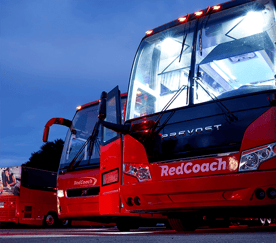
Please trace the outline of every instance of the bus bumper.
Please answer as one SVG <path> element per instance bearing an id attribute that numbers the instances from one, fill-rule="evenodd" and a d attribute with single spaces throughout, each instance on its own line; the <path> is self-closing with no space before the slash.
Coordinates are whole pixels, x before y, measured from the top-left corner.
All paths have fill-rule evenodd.
<path id="1" fill-rule="evenodd" d="M 276 196 L 272 197 L 269 193 L 271 188 L 276 189 L 276 170 L 269 171 L 257 171 L 244 173 L 188 178 L 169 180 L 146 182 L 124 185 L 121 186 L 121 198 L 126 208 L 132 212 L 143 212 L 148 213 L 161 212 L 165 214 L 176 212 L 199 211 L 221 211 L 226 212 L 225 210 L 233 215 L 233 211 L 240 217 L 242 212 L 246 215 L 265 216 L 275 217 Z"/>

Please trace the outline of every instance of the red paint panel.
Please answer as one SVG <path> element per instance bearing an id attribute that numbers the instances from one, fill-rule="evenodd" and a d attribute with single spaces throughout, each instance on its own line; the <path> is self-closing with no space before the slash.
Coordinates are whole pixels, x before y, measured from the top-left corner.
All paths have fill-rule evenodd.
<path id="1" fill-rule="evenodd" d="M 276 169 L 276 158 L 273 158 L 271 159 L 260 164 L 260 165 L 258 169 L 259 170 L 265 170 Z"/>
<path id="2" fill-rule="evenodd" d="M 70 197 L 66 197 L 59 198 L 59 206 L 61 209 L 59 216 L 61 218 L 88 217 L 99 216 L 99 196 L 75 197 Z M 96 168 L 92 169 L 67 172 L 63 174 L 58 175 L 57 182 L 57 186 L 58 190 L 62 190 L 66 191 L 69 189 L 77 189 L 95 187 L 99 187 L 100 183 L 100 168 Z"/>
<path id="3" fill-rule="evenodd" d="M 246 129 L 242 142 L 241 151 L 256 147 L 267 144 L 272 143 L 276 141 L 276 107 L 271 107 L 271 108 L 259 117 Z"/>
<path id="4" fill-rule="evenodd" d="M 101 185 L 99 197 L 99 210 L 101 215 L 105 215 L 120 214 L 120 204 L 119 189 L 121 182 L 121 140 L 120 138 L 102 147 L 101 148 L 100 170 L 101 176 L 101 181 L 104 174 L 117 170 L 119 171 L 119 176 L 118 174 L 119 179 L 117 182 L 107 185 L 103 185 L 102 180 L 100 184 Z"/>
<path id="5" fill-rule="evenodd" d="M 134 185 L 121 185 L 121 195 L 123 199 L 124 205 L 128 210 L 143 210 L 148 211 L 165 209 L 166 210 L 181 208 L 228 207 L 256 206 L 259 205 L 275 205 L 275 199 L 270 199 L 267 197 L 262 200 L 255 199 L 254 192 L 258 187 L 266 190 L 270 187 L 276 188 L 276 183 L 275 179 L 276 175 L 276 171 L 267 171 L 265 172 L 252 172 L 231 174 L 211 176 L 197 177 L 158 181 L 146 183 L 137 183 Z M 141 205 L 129 206 L 125 203 L 128 197 L 133 197 L 138 196 L 141 200 Z"/>
<path id="6" fill-rule="evenodd" d="M 124 151 L 123 158 L 124 163 L 135 163 L 144 164 L 142 163 L 148 164 L 148 161 L 146 152 L 144 146 L 138 141 L 129 135 L 125 135 L 124 137 L 123 150 Z"/>
<path id="7" fill-rule="evenodd" d="M 65 190 L 75 188 L 99 186 L 100 182 L 100 176 L 99 178 L 100 171 L 99 167 L 95 169 L 93 169 L 74 171 L 66 172 L 66 173 L 62 175 L 58 175 L 57 181 L 57 185 L 58 189 L 62 189 Z"/>

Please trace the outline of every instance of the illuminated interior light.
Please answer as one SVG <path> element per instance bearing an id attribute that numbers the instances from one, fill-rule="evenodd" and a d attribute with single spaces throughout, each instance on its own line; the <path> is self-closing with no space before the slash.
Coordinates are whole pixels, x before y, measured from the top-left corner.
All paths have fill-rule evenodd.
<path id="1" fill-rule="evenodd" d="M 251 11 L 247 13 L 245 18 L 243 22 L 244 28 L 245 28 L 251 32 L 249 33 L 255 34 L 259 33 L 263 31 L 264 23 L 264 21 L 263 16 L 261 11 L 255 12 L 257 11 Z"/>
<path id="2" fill-rule="evenodd" d="M 187 19 L 187 17 L 181 17 L 177 19 L 179 20 L 177 21 L 181 22 L 185 22 Z"/>
<path id="3" fill-rule="evenodd" d="M 141 90 L 137 90 L 137 93 L 136 91 L 137 95 L 141 95 L 142 94 Z"/>
<path id="4" fill-rule="evenodd" d="M 153 33 L 153 30 L 149 30 L 145 32 L 148 36 L 149 35 Z"/>
<path id="5" fill-rule="evenodd" d="M 82 108 L 81 106 L 77 106 L 76 109 L 79 110 Z"/>
<path id="6" fill-rule="evenodd" d="M 216 5 L 211 8 L 215 11 L 217 11 L 221 9 L 221 6 L 220 5 Z"/>
<path id="7" fill-rule="evenodd" d="M 162 49 L 162 52 L 164 52 L 168 54 L 172 55 L 177 52 L 179 52 L 180 46 L 179 48 L 179 43 L 174 40 L 173 39 L 168 37 L 169 38 L 167 38 L 163 41 L 161 45 Z"/>
<path id="8" fill-rule="evenodd" d="M 198 17 L 199 17 L 203 15 L 203 11 L 198 11 L 193 14 Z"/>

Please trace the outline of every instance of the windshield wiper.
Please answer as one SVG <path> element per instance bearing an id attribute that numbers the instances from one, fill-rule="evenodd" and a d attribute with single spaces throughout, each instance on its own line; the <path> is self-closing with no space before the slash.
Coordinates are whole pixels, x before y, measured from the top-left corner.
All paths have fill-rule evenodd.
<path id="1" fill-rule="evenodd" d="M 226 106 L 222 104 L 222 103 L 212 92 L 212 96 L 208 90 L 201 81 L 202 80 L 202 76 L 199 70 L 199 66 L 198 64 L 197 71 L 197 77 L 193 78 L 211 98 L 212 100 L 216 102 L 216 104 L 217 104 L 228 119 L 226 119 L 229 123 L 239 119 L 229 110 L 228 110 Z M 210 15 L 212 11 L 212 8 L 209 6 L 205 14 L 201 23 L 201 26 L 199 36 L 199 49 L 201 57 L 202 55 L 202 34 L 203 28 L 206 28 L 208 22 L 211 15 Z M 204 26 L 204 21 L 206 16 L 208 16 L 208 17 L 206 22 Z"/>
<path id="2" fill-rule="evenodd" d="M 149 130 L 149 135 L 153 134 L 157 127 L 161 119 L 164 114 L 164 113 L 175 100 L 180 94 L 181 92 L 187 88 L 187 85 L 182 85 L 173 96 L 163 108 L 157 117 L 154 124 L 153 125 Z M 172 111 L 171 113 L 160 127 L 156 132 L 158 133 L 158 132 L 162 130 L 162 129 L 167 123 L 173 115 L 174 115 L 175 111 Z"/>
<path id="3" fill-rule="evenodd" d="M 73 168 L 78 166 L 82 159 L 83 159 L 84 155 L 83 151 L 88 144 L 89 144 L 88 151 L 88 157 L 89 159 L 88 164 L 90 164 L 91 156 L 93 152 L 94 146 L 98 135 L 100 122 L 98 120 L 95 125 L 92 133 L 91 136 L 89 136 L 85 143 L 84 143 L 76 155 L 70 163 L 68 167 L 68 171 L 73 170 Z"/>
<path id="4" fill-rule="evenodd" d="M 228 119 L 225 119 L 230 123 L 234 121 L 239 119 L 224 105 L 223 104 L 212 92 L 212 96 L 211 94 L 202 82 L 202 76 L 200 72 L 199 71 L 199 67 L 198 65 L 197 77 L 193 79 L 201 86 L 201 87 L 211 98 L 212 100 L 216 102 L 216 104 L 217 104 Z"/>
<path id="5" fill-rule="evenodd" d="M 186 40 L 187 36 L 190 31 L 191 22 L 189 21 L 189 28 L 188 32 L 185 33 L 186 27 L 187 22 L 189 19 L 189 14 L 187 14 L 186 23 L 185 21 L 183 35 L 183 40 L 181 49 L 179 57 L 179 62 L 181 62 L 181 59 L 182 55 Z"/>
<path id="6" fill-rule="evenodd" d="M 199 38 L 199 44 L 200 54 L 202 57 L 202 34 L 203 28 L 204 28 L 206 28 L 206 26 L 210 17 L 210 15 L 211 11 L 210 13 L 211 8 L 209 5 L 208 8 L 205 14 L 201 23 Z M 208 16 L 207 20 L 204 27 L 203 26 L 204 25 L 204 21 L 206 16 Z"/>

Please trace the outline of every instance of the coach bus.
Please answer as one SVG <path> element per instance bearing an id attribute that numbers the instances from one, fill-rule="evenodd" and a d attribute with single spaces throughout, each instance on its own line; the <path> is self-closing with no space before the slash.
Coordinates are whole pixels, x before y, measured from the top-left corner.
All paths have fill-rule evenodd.
<path id="1" fill-rule="evenodd" d="M 146 36 L 142 40 L 135 57 L 130 78 L 125 119 L 123 123 L 117 118 L 120 108 L 120 98 L 118 87 L 106 95 L 103 91 L 100 111 L 101 124 L 106 130 L 113 129 L 113 133 L 103 132 L 103 145 L 101 152 L 106 161 L 117 159 L 118 167 L 122 157 L 123 181 L 112 193 L 105 195 L 107 201 L 118 197 L 118 193 L 124 205 L 130 212 L 161 213 L 168 216 L 172 228 L 179 231 L 196 229 L 202 222 L 202 218 L 211 219 L 236 217 L 257 218 L 275 218 L 276 208 L 276 89 L 275 75 L 276 47 L 275 0 L 234 0 L 222 4 L 213 6 L 181 17 L 169 23 L 146 32 Z M 104 166 L 100 172 L 103 177 L 106 173 L 116 173 L 111 165 L 108 172 Z M 109 114 L 105 110 L 117 111 Z M 117 208 L 109 210 L 116 212 Z M 116 183 L 115 177 L 112 186 Z"/>
<path id="2" fill-rule="evenodd" d="M 75 115 L 71 121 L 63 118 L 53 118 L 48 121 L 45 127 L 42 141 L 47 142 L 50 127 L 54 124 L 62 125 L 69 127 L 65 140 L 63 151 L 61 156 L 57 179 L 57 210 L 59 219 L 74 220 L 89 220 L 92 222 L 100 222 L 104 224 L 109 224 L 116 223 L 119 230 L 125 231 L 136 228 L 142 225 L 153 225 L 158 222 L 166 222 L 166 217 L 159 215 L 146 215 L 142 217 L 139 213 L 133 214 L 124 208 L 118 193 L 116 198 L 108 196 L 113 194 L 117 183 L 121 183 L 122 173 L 122 168 L 116 166 L 116 159 L 107 161 L 107 156 L 103 157 L 101 154 L 101 147 L 100 138 L 102 133 L 102 129 L 98 122 L 99 104 L 99 100 L 78 107 Z M 123 109 L 127 95 L 122 93 L 121 105 L 122 109 L 118 117 L 122 120 Z M 100 175 L 100 171 L 110 166 L 114 167 L 109 173 Z M 110 129 L 109 133 L 114 133 Z"/>
<path id="3" fill-rule="evenodd" d="M 16 167 L 8 167 L 0 168 L 0 222 L 8 222 L 32 225 L 43 225 L 49 227 L 61 226 L 62 222 L 58 218 L 56 204 L 56 178 L 57 174 L 54 172 L 21 166 Z"/>

